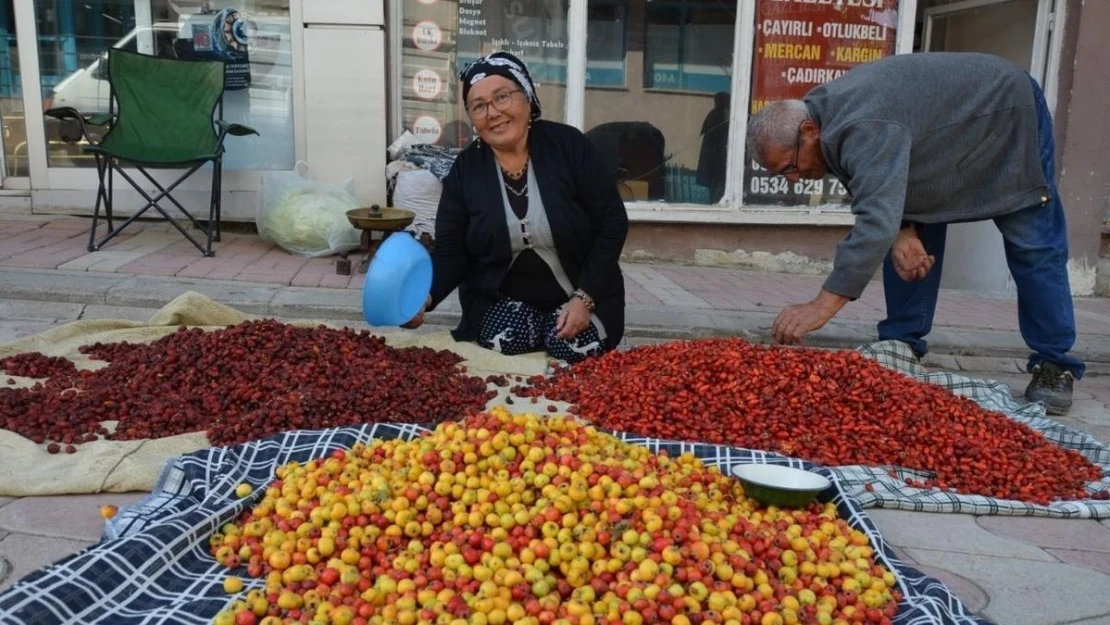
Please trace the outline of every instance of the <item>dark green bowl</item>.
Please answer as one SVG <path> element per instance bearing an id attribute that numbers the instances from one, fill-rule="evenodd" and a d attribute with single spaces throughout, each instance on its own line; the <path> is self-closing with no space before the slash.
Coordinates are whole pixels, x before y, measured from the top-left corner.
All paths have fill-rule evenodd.
<path id="1" fill-rule="evenodd" d="M 785 508 L 802 508 L 814 501 L 817 495 L 831 486 L 831 482 L 823 476 L 812 472 L 779 465 L 761 464 L 744 464 L 732 466 L 732 472 L 742 483 L 748 496 L 766 505 L 772 505 Z"/>

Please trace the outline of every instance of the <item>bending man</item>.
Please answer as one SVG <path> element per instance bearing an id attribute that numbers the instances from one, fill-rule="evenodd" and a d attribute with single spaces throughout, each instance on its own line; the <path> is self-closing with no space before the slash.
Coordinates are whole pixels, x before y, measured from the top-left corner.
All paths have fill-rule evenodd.
<path id="1" fill-rule="evenodd" d="M 1084 364 L 1068 353 L 1075 341 L 1074 314 L 1067 272 L 1068 257 L 1064 211 L 1054 181 L 1054 146 L 1051 118 L 1041 89 L 1027 73 L 1000 58 L 982 54 L 925 53 L 899 55 L 857 67 L 838 79 L 812 89 L 803 100 L 773 102 L 752 118 L 748 128 L 748 150 L 765 168 L 792 181 L 823 178 L 829 172 L 848 187 L 856 220 L 851 232 L 838 244 L 832 271 L 818 296 L 810 303 L 786 307 L 773 324 L 775 340 L 791 345 L 827 323 L 847 302 L 858 298 L 881 264 L 888 317 L 878 325 L 880 340 L 899 340 L 911 346 L 919 357 L 925 354 L 939 290 L 947 224 L 992 219 L 1003 236 L 1008 265 L 1017 288 L 1020 333 L 1032 352 L 1027 365 L 1034 378 L 1026 390 L 1027 400 L 1044 402 L 1050 413 L 1061 414 L 1070 409 L 1073 379 L 1083 376 Z"/>

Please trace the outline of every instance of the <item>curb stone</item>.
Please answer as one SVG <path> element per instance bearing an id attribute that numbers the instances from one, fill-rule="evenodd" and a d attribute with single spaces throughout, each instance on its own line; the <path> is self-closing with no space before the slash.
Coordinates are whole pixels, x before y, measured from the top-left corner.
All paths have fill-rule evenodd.
<path id="1" fill-rule="evenodd" d="M 355 291 L 271 285 L 221 280 L 190 279 L 121 274 L 94 275 L 87 272 L 67 272 L 39 270 L 14 270 L 0 268 L 0 298 L 7 299 L 124 307 L 159 308 L 186 290 L 193 290 L 250 315 L 361 321 L 361 299 Z M 698 308 L 627 306 L 626 336 L 631 339 L 655 339 L 676 340 L 738 336 L 753 342 L 771 343 L 770 329 L 776 314 L 771 312 L 717 310 Z M 930 337 L 931 358 L 946 369 L 988 366 L 1018 372 L 1016 359 L 1024 361 L 1029 351 L 1018 333 L 954 327 L 936 327 Z M 874 322 L 845 320 L 832 322 L 809 337 L 806 344 L 813 347 L 851 349 L 876 340 Z M 1110 362 L 1110 337 L 1083 334 L 1076 340 L 1077 355 L 1087 361 L 1094 374 L 1100 369 L 1110 371 Z M 454 295 L 427 316 L 427 323 L 454 327 L 462 316 Z"/>

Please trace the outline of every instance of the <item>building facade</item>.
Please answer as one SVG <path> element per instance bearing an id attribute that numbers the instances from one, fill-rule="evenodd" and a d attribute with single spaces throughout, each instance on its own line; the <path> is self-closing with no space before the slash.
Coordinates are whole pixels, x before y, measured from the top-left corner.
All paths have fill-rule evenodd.
<path id="1" fill-rule="evenodd" d="M 1110 22 L 1110 2 L 1068 0 L 219 0 L 0 0 L 0 115 L 4 137 L 0 213 L 90 214 L 95 196 L 95 167 L 80 145 L 65 141 L 68 129 L 40 113 L 51 106 L 72 106 L 83 111 L 107 110 L 106 50 L 113 47 L 177 58 L 223 58 L 236 67 L 237 83 L 228 83 L 225 118 L 258 128 L 261 137 L 231 141 L 224 167 L 224 219 L 253 221 L 258 187 L 264 172 L 290 170 L 303 159 L 323 181 L 354 179 L 356 191 L 366 203 L 386 203 L 387 147 L 406 131 L 422 142 L 456 148 L 471 139 L 455 76 L 465 62 L 496 49 L 512 51 L 527 61 L 537 81 L 545 117 L 576 125 L 589 135 L 618 174 L 632 224 L 625 252 L 631 257 L 809 272 L 823 272 L 852 220 L 844 189 L 833 178 L 790 184 L 763 171 L 743 152 L 746 119 L 770 100 L 803 96 L 809 89 L 869 60 L 927 50 L 984 51 L 1002 56 L 1027 69 L 1042 85 L 1055 114 L 1061 189 L 1069 219 L 1073 290 L 1093 293 L 1110 199 L 1110 126 L 1104 112 L 1110 100 L 1110 53 L 1099 35 Z M 988 223 L 953 227 L 943 281 L 950 287 L 1003 292 L 1010 289 L 998 232 Z M 199 207 L 208 199 L 202 175 L 186 184 L 183 199 Z M 120 194 L 116 211 L 141 205 L 138 194 Z"/>

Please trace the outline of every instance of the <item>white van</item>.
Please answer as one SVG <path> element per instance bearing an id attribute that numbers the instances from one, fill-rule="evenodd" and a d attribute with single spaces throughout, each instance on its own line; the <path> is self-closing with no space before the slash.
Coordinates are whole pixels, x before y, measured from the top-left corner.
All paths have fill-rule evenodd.
<path id="1" fill-rule="evenodd" d="M 291 85 L 291 55 L 288 18 L 272 19 L 251 17 L 250 56 L 253 89 L 286 88 Z M 52 95 L 47 97 L 44 108 L 59 107 L 72 107 L 84 114 L 107 113 L 109 109 L 109 87 L 107 72 L 107 50 L 90 65 L 73 73 L 54 86 Z M 177 22 L 162 22 L 136 28 L 113 44 L 112 48 L 172 58 L 179 57 L 179 43 L 192 40 L 192 23 L 202 21 L 210 21 L 213 15 L 196 14 Z"/>
<path id="2" fill-rule="evenodd" d="M 45 101 L 46 108 L 59 107 L 71 107 L 85 114 L 108 113 L 109 84 L 107 78 L 107 50 L 90 65 L 73 73 L 54 86 L 52 95 Z M 159 39 L 176 38 L 180 27 L 175 23 L 161 23 L 146 27 L 135 28 L 111 47 L 138 53 L 140 37 L 146 38 L 148 43 L 143 48 L 157 49 L 156 45 Z"/>

